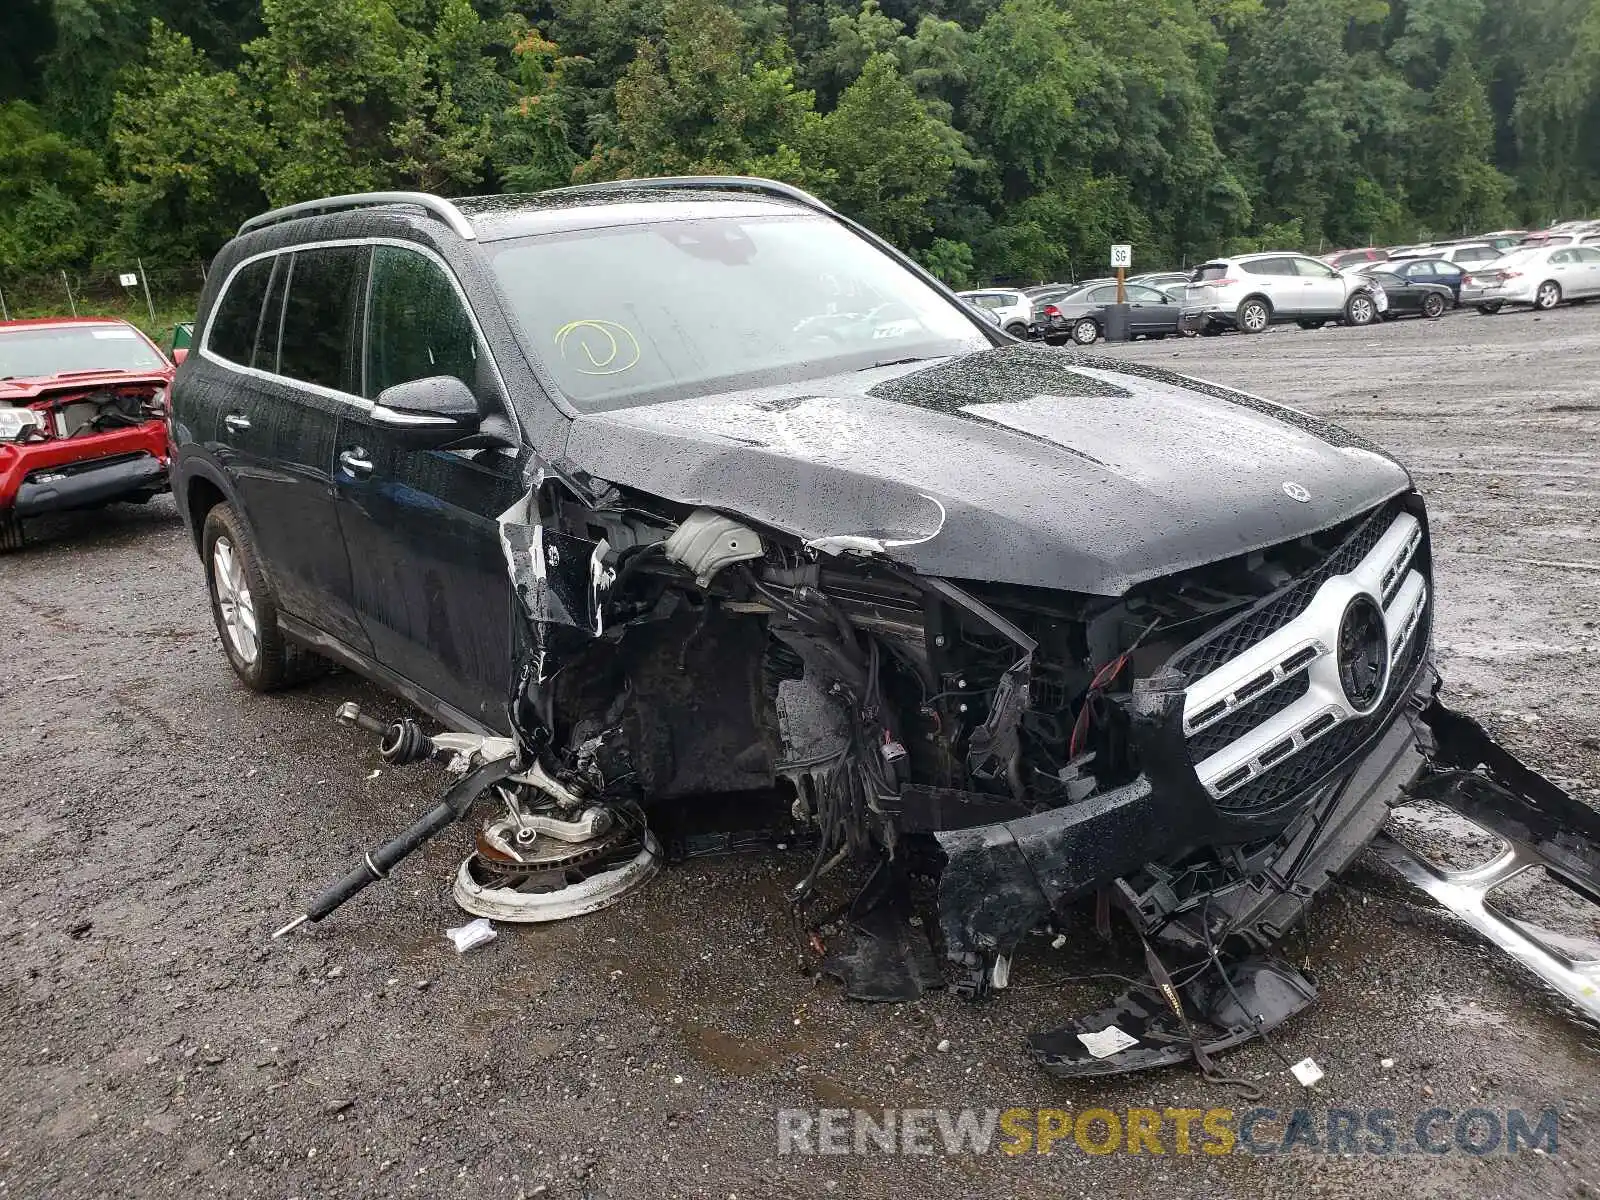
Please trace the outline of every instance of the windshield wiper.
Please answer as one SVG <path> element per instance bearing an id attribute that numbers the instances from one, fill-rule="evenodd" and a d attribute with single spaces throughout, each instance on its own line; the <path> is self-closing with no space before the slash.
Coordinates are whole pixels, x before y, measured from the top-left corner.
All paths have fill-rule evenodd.
<path id="1" fill-rule="evenodd" d="M 868 367 L 860 368 L 857 372 L 899 365 L 903 365 L 926 361 L 939 356 L 914 356 L 904 358 L 879 362 L 875 363 Z"/>

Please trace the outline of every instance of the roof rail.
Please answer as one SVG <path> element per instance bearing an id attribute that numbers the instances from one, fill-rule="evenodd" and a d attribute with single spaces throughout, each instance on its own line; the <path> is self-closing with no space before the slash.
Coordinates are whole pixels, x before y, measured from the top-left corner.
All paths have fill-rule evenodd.
<path id="1" fill-rule="evenodd" d="M 443 220 L 457 235 L 469 241 L 476 238 L 475 230 L 463 213 L 451 201 L 429 193 L 396 191 L 350 194 L 292 204 L 252 217 L 240 226 L 238 235 L 284 221 L 325 212 L 397 205 L 408 205 L 422 208 Z"/>
<path id="2" fill-rule="evenodd" d="M 738 176 L 674 176 L 619 180 L 577 185 L 547 190 L 544 195 L 557 195 L 630 191 L 644 189 L 691 189 L 754 192 L 782 197 L 820 211 L 833 211 L 822 201 L 799 187 L 766 178 Z"/>

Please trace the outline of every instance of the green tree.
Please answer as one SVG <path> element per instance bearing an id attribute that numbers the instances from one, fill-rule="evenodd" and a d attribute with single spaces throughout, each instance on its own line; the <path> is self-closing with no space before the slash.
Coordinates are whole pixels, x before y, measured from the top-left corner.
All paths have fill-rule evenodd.
<path id="1" fill-rule="evenodd" d="M 1427 110 L 1418 125 L 1413 163 L 1416 168 L 1411 187 L 1416 212 L 1438 233 L 1456 233 L 1494 227 L 1506 220 L 1505 203 L 1512 182 L 1491 164 L 1493 120 L 1486 93 L 1466 56 L 1458 54 L 1451 62 L 1428 99 Z"/>
<path id="2" fill-rule="evenodd" d="M 413 52 L 419 35 L 403 26 L 388 0 L 262 0 L 266 34 L 245 46 L 247 81 L 261 102 L 270 138 L 261 176 L 269 199 L 275 204 L 380 187 L 390 179 L 390 131 L 408 119 L 408 103 L 418 100 L 417 79 L 419 61 Z"/>
<path id="3" fill-rule="evenodd" d="M 568 183 L 580 158 L 572 147 L 573 135 L 571 116 L 578 91 L 568 83 L 568 73 L 575 60 L 562 54 L 559 46 L 532 29 L 514 46 L 517 93 L 498 124 L 492 157 L 504 184 L 512 191 L 535 191 Z"/>
<path id="4" fill-rule="evenodd" d="M 661 40 L 640 43 L 637 55 L 615 87 L 617 128 L 576 171 L 579 179 L 624 178 L 657 175 L 728 173 L 766 175 L 813 188 L 829 180 L 816 152 L 821 142 L 821 120 L 813 109 L 813 93 L 796 89 L 791 64 L 767 59 L 782 56 L 783 46 L 769 48 L 765 54 L 749 49 L 735 14 L 715 0 L 674 0 L 667 11 Z"/>
<path id="5" fill-rule="evenodd" d="M 932 227 L 931 203 L 946 192 L 952 177 L 951 142 L 959 142 L 953 130 L 929 114 L 899 70 L 893 54 L 879 52 L 867 60 L 858 78 L 844 91 L 836 109 L 822 122 L 825 160 L 836 178 L 828 191 L 842 209 L 901 247 L 910 246 Z"/>
<path id="6" fill-rule="evenodd" d="M 270 147 L 254 103 L 233 71 L 215 71 L 187 37 L 153 21 L 145 61 L 130 71 L 114 101 L 111 139 L 114 173 L 100 190 L 115 216 L 114 241 L 125 252 L 171 259 L 196 259 L 214 253 L 248 213 L 264 205 L 258 164 Z"/>
<path id="7" fill-rule="evenodd" d="M 15 270 L 40 270 L 75 264 L 89 255 L 98 245 L 93 236 L 97 216 L 93 190 L 102 168 L 96 155 L 58 130 L 51 129 L 40 110 L 21 100 L 0 105 L 0 268 Z"/>
<path id="8" fill-rule="evenodd" d="M 975 280 L 973 250 L 964 243 L 942 238 L 935 238 L 927 249 L 921 253 L 920 258 L 925 267 L 950 287 L 957 289 L 971 288 Z"/>

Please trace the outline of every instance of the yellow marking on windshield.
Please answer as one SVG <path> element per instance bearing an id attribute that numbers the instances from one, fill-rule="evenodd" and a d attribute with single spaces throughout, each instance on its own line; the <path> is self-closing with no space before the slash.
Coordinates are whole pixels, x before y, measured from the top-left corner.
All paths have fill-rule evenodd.
<path id="1" fill-rule="evenodd" d="M 625 372 L 637 364 L 641 356 L 639 344 L 630 330 L 616 322 L 594 319 L 582 319 L 569 322 L 555 331 L 554 340 L 558 353 L 580 373 L 591 375 L 607 375 Z"/>

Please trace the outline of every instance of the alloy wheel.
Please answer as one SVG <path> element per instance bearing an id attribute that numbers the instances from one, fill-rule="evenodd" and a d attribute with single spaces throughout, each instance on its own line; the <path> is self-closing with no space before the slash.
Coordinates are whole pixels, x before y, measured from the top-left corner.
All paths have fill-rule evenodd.
<path id="1" fill-rule="evenodd" d="M 239 659 L 247 665 L 255 664 L 260 652 L 259 632 L 256 613 L 241 559 L 228 537 L 222 535 L 214 542 L 212 557 L 212 583 L 217 605 L 232 648 Z"/>

